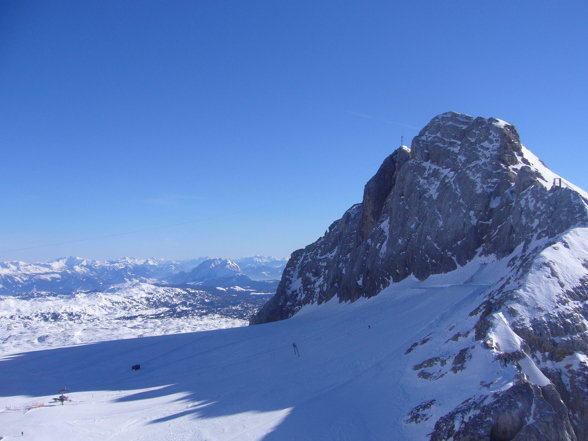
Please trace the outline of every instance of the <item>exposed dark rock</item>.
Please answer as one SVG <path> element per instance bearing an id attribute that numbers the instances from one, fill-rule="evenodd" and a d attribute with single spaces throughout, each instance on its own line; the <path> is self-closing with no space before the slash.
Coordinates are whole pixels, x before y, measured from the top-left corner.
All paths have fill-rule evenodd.
<path id="1" fill-rule="evenodd" d="M 392 282 L 397 282 L 412 274 L 422 281 L 433 274 L 449 272 L 468 262 L 478 253 L 502 258 L 512 253 L 519 245 L 528 243 L 534 238 L 553 237 L 580 223 L 586 223 L 586 214 L 582 197 L 571 189 L 556 187 L 548 189 L 544 177 L 529 167 L 522 153 L 522 146 L 514 126 L 492 118 L 488 119 L 449 112 L 436 117 L 413 139 L 411 149 L 402 146 L 386 159 L 374 177 L 366 184 L 362 203 L 354 206 L 315 243 L 293 253 L 284 273 L 276 295 L 250 322 L 254 324 L 284 319 L 294 315 L 304 304 L 324 302 L 336 296 L 342 301 L 374 296 Z"/>
<path id="2" fill-rule="evenodd" d="M 554 386 L 550 385 L 540 387 L 526 382 L 512 387 L 504 392 L 496 393 L 491 402 L 488 396 L 469 400 L 463 403 L 452 412 L 438 420 L 430 439 L 432 441 L 439 441 L 451 439 L 459 441 L 574 441 L 578 439 L 573 430 L 566 408 Z"/>
<path id="3" fill-rule="evenodd" d="M 429 368 L 439 364 L 444 367 L 447 363 L 447 360 L 441 357 L 435 357 L 426 360 L 423 362 L 417 365 L 413 366 L 414 371 L 415 370 L 419 370 L 425 368 Z"/>
<path id="4" fill-rule="evenodd" d="M 430 416 L 427 411 L 433 406 L 436 401 L 437 400 L 434 399 L 421 403 L 411 410 L 405 423 L 414 423 L 419 424 L 430 419 Z"/>
<path id="5" fill-rule="evenodd" d="M 456 357 L 454 358 L 453 363 L 451 370 L 454 374 L 465 369 L 467 361 L 471 358 L 471 350 L 475 349 L 475 347 L 468 347 L 460 350 Z"/>

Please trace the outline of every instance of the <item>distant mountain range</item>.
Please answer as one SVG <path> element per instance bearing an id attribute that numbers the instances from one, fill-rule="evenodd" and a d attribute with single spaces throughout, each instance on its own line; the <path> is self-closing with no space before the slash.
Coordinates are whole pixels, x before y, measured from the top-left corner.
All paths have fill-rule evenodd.
<path id="1" fill-rule="evenodd" d="M 17 261 L 7 262 L 0 262 L 0 294 L 9 294 L 31 292 L 69 293 L 79 291 L 105 290 L 114 285 L 131 282 L 138 282 L 154 284 L 179 284 L 204 282 L 212 287 L 217 284 L 215 279 L 228 279 L 239 275 L 241 284 L 259 280 L 274 280 L 279 279 L 288 259 L 256 256 L 234 260 L 202 258 L 179 261 L 164 259 L 138 259 L 126 258 L 108 261 L 101 261 L 72 257 L 62 258 L 47 262 L 29 263 Z M 223 280 L 223 287 L 229 281 Z"/>

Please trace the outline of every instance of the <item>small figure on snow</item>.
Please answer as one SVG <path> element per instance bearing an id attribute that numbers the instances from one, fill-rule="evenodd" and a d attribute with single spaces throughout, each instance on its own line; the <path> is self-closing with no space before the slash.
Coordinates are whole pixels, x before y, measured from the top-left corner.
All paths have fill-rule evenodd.
<path id="1" fill-rule="evenodd" d="M 295 355 L 297 355 L 299 358 L 300 356 L 297 345 L 295 344 L 297 343 L 293 343 L 293 347 Z"/>

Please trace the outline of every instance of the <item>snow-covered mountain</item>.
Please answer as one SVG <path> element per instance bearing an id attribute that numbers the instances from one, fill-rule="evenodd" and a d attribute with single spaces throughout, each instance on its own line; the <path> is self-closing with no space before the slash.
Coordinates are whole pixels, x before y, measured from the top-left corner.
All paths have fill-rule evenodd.
<path id="1" fill-rule="evenodd" d="M 11 355 L 0 360 L 0 435 L 14 436 L 23 430 L 30 439 L 45 440 L 48 426 L 54 439 L 260 440 L 269 441 L 312 440 L 454 440 L 576 441 L 588 439 L 588 195 L 551 172 L 521 143 L 513 126 L 497 119 L 475 118 L 451 112 L 434 118 L 407 147 L 395 151 L 366 186 L 362 203 L 351 208 L 320 240 L 292 254 L 276 294 L 252 321 L 260 325 L 212 331 L 112 341 Z M 66 385 L 70 401 L 61 406 L 51 399 Z"/>
<path id="2" fill-rule="evenodd" d="M 260 291 L 264 292 L 275 291 L 277 284 L 277 280 L 267 280 L 262 278 L 261 280 L 254 280 L 244 273 L 236 263 L 230 259 L 218 259 L 208 259 L 195 268 L 188 274 L 183 276 L 184 272 L 174 276 L 175 283 L 204 286 L 224 287 L 227 288 L 236 286 Z M 248 269 L 254 270 L 251 264 Z"/>
<path id="3" fill-rule="evenodd" d="M 404 377 L 407 399 L 415 405 L 406 418 L 409 424 L 429 427 L 431 440 L 509 439 L 523 440 L 588 439 L 588 371 L 586 367 L 588 344 L 588 194 L 553 173 L 522 144 L 513 125 L 494 118 L 486 119 L 450 112 L 434 118 L 413 141 L 410 149 L 403 145 L 391 155 L 365 187 L 363 201 L 349 209 L 317 242 L 293 253 L 275 295 L 250 322 L 254 324 L 290 318 L 306 305 L 325 303 L 334 298 L 345 302 L 378 295 L 385 289 L 392 295 L 405 280 L 427 281 L 437 274 L 454 273 L 479 261 L 479 269 L 451 290 L 468 294 L 450 309 L 441 312 L 423 339 L 414 341 L 403 356 L 413 364 L 413 373 Z M 458 377 L 462 394 L 448 393 Z M 421 391 L 420 401 L 414 399 L 425 383 L 428 392 Z M 415 318 L 407 316 L 406 326 Z"/>
<path id="4" fill-rule="evenodd" d="M 105 289 L 113 285 L 131 281 L 154 282 L 171 274 L 189 269 L 183 262 L 163 259 L 136 259 L 126 258 L 109 261 L 100 261 L 85 259 L 77 257 L 67 257 L 48 262 L 32 263 L 18 262 L 0 262 L 0 294 L 10 294 L 16 292 L 27 292 L 40 291 L 61 293 Z M 191 260 L 189 264 L 195 263 Z"/>
<path id="5" fill-rule="evenodd" d="M 138 259 L 126 258 L 108 261 L 99 261 L 74 257 L 62 258 L 47 262 L 29 263 L 16 261 L 10 262 L 0 262 L 0 295 L 5 294 L 39 291 L 43 292 L 66 293 L 81 291 L 104 290 L 115 285 L 135 281 L 146 283 L 186 283 L 189 273 L 198 268 L 204 261 L 215 262 L 215 275 L 209 267 L 210 279 L 245 275 L 253 280 L 275 280 L 280 278 L 281 272 L 287 263 L 287 259 L 257 257 L 237 259 L 237 262 L 244 262 L 245 266 L 243 270 L 234 262 L 229 259 L 216 259 L 202 258 L 180 261 L 165 259 Z M 202 279 L 196 272 L 191 280 Z M 199 271 L 206 271 L 203 266 Z"/>
<path id="6" fill-rule="evenodd" d="M 185 283 L 192 283 L 197 282 L 204 283 L 220 279 L 234 278 L 235 277 L 244 275 L 239 266 L 230 259 L 223 259 L 218 258 L 214 259 L 210 259 L 203 262 L 191 271 L 186 278 Z"/>

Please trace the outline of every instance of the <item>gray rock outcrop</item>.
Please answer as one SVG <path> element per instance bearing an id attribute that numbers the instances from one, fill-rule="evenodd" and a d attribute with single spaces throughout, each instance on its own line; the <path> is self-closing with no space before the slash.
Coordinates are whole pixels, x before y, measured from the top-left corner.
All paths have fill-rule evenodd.
<path id="1" fill-rule="evenodd" d="M 584 202 L 578 193 L 568 188 L 552 187 L 550 182 L 533 168 L 526 157 L 514 126 L 494 118 L 473 117 L 453 112 L 436 116 L 413 140 L 411 149 L 400 147 L 387 158 L 373 178 L 366 184 L 362 203 L 351 207 L 342 218 L 331 225 L 323 237 L 305 248 L 294 252 L 284 272 L 276 294 L 251 320 L 252 325 L 289 318 L 307 303 L 324 303 L 336 295 L 342 302 L 376 295 L 389 284 L 413 275 L 422 280 L 433 274 L 449 272 L 466 263 L 478 254 L 506 257 L 520 245 L 542 237 L 554 237 L 572 226 L 587 222 Z"/>

